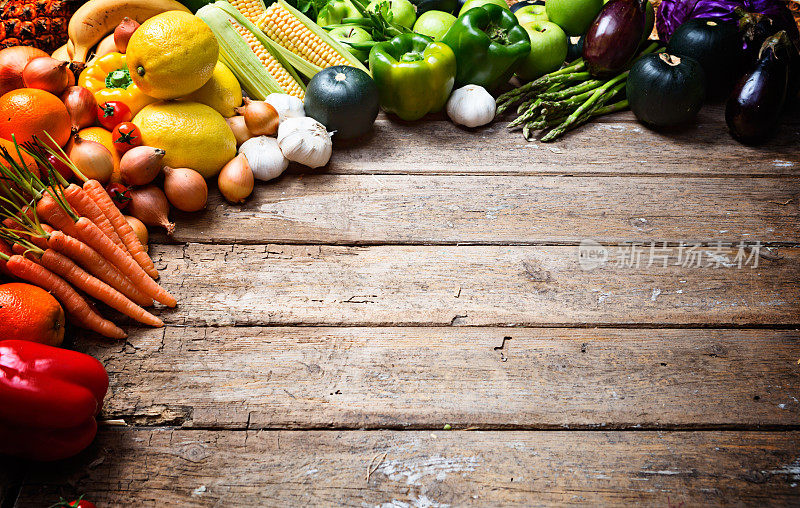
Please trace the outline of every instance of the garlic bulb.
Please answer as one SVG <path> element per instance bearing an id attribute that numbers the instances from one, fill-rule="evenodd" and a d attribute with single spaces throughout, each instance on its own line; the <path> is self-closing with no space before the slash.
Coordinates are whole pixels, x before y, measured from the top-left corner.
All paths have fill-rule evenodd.
<path id="1" fill-rule="evenodd" d="M 256 179 L 264 181 L 270 180 L 279 176 L 287 167 L 289 162 L 284 156 L 276 139 L 265 136 L 258 136 L 250 139 L 244 142 L 239 149 L 239 153 L 245 155 Z"/>
<path id="2" fill-rule="evenodd" d="M 449 117 L 454 123 L 466 126 L 471 128 L 485 125 L 489 123 L 494 119 L 496 112 L 496 100 L 484 88 L 478 85 L 469 84 L 452 92 L 452 94 L 447 103 L 446 109 Z"/>
<path id="3" fill-rule="evenodd" d="M 321 167 L 328 163 L 332 152 L 332 143 L 330 135 L 324 126 L 312 118 L 306 117 L 299 118 L 288 118 L 280 125 L 277 136 L 277 140 L 282 152 L 287 159 L 314 168 Z"/>
<path id="4" fill-rule="evenodd" d="M 281 93 L 270 93 L 265 99 L 266 102 L 275 108 L 279 115 L 279 121 L 282 122 L 287 118 L 292 118 L 305 117 L 304 105 L 302 100 L 294 96 Z"/>

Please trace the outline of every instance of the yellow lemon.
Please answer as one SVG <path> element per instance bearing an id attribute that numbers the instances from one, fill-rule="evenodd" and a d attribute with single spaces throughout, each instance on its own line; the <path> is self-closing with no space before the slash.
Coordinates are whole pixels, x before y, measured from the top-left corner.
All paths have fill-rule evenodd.
<path id="1" fill-rule="evenodd" d="M 185 97 L 185 99 L 205 104 L 213 108 L 225 117 L 231 117 L 235 115 L 234 109 L 242 104 L 242 91 L 239 82 L 227 66 L 220 61 L 218 61 L 210 79 L 199 89 Z"/>
<path id="2" fill-rule="evenodd" d="M 227 162 L 236 155 L 236 140 L 225 119 L 215 110 L 207 105 L 185 101 L 162 101 L 148 105 L 137 114 L 133 122 L 141 131 L 143 145 L 161 148 L 167 152 L 162 162 L 167 166 L 191 168 L 206 178 L 214 177 Z"/>
<path id="3" fill-rule="evenodd" d="M 134 83 L 147 95 L 161 99 L 170 99 L 184 96 L 202 87 L 211 77 L 218 58 L 219 46 L 214 34 L 205 22 L 193 15 L 180 11 L 167 11 L 145 21 L 131 36 L 126 53 L 128 70 Z"/>

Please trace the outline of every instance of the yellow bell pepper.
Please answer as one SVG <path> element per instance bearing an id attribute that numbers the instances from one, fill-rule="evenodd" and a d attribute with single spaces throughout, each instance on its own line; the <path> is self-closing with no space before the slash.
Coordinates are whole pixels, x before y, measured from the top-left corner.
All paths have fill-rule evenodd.
<path id="1" fill-rule="evenodd" d="M 98 59 L 84 70 L 79 77 L 78 84 L 92 92 L 99 105 L 109 101 L 120 101 L 129 107 L 134 117 L 140 110 L 157 99 L 146 95 L 133 82 L 130 77 L 126 62 L 126 55 L 116 52 L 112 52 Z"/>

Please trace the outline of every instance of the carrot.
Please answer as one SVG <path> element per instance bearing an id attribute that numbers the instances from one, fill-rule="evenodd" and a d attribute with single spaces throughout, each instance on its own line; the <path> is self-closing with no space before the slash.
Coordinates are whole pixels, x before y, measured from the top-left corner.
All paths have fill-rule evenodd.
<path id="1" fill-rule="evenodd" d="M 158 317 L 154 316 L 140 307 L 116 290 L 86 272 L 65 256 L 48 248 L 43 253 L 38 260 L 41 265 L 70 283 L 76 288 L 133 319 L 153 327 L 162 327 L 163 323 Z"/>
<path id="2" fill-rule="evenodd" d="M 114 205 L 113 201 L 104 188 L 97 180 L 89 180 L 84 183 L 83 188 L 105 214 L 115 229 L 131 255 L 144 271 L 154 279 L 159 279 L 158 272 L 148 254 L 131 227 L 118 208 Z"/>
<path id="3" fill-rule="evenodd" d="M 82 242 L 60 231 L 51 231 L 46 246 L 68 257 L 81 266 L 93 275 L 121 293 L 139 305 L 144 307 L 153 305 L 153 301 L 143 293 L 114 266 L 93 249 Z"/>
<path id="4" fill-rule="evenodd" d="M 45 268 L 19 255 L 12 255 L 6 263 L 6 267 L 12 274 L 21 279 L 25 280 L 50 292 L 64 307 L 68 313 L 80 326 L 98 333 L 106 337 L 120 339 L 127 337 L 125 332 L 109 321 L 104 319 L 91 308 L 88 304 L 68 283 Z"/>
<path id="5" fill-rule="evenodd" d="M 104 235 L 96 225 L 85 217 L 81 217 L 74 224 L 77 233 L 76 238 L 80 239 L 93 248 L 115 266 L 146 295 L 169 307 L 175 307 L 177 303 L 175 298 L 158 285 L 134 260 L 129 254 L 123 251 Z"/>
<path id="6" fill-rule="evenodd" d="M 8 218 L 3 221 L 3 225 L 9 229 L 16 232 L 19 236 L 28 241 L 32 243 L 36 246 L 43 249 L 47 249 L 46 240 L 40 236 L 33 235 L 24 233 L 25 229 L 20 223 L 10 218 Z"/>
<path id="7" fill-rule="evenodd" d="M 80 187 L 74 184 L 71 184 L 64 189 L 64 195 L 68 203 L 78 214 L 87 218 L 93 222 L 116 244 L 126 251 L 126 248 L 113 226 L 106 216 L 89 195 Z"/>
<path id="8" fill-rule="evenodd" d="M 73 237 L 77 237 L 76 233 L 75 222 L 52 196 L 45 193 L 36 205 L 36 211 L 40 219 L 48 223 L 56 229 L 60 230 Z"/>

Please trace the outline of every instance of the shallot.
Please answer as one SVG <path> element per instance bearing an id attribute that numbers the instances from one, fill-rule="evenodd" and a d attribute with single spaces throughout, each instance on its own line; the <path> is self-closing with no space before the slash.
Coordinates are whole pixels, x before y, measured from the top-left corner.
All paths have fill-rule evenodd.
<path id="1" fill-rule="evenodd" d="M 93 125 L 96 119 L 95 111 L 97 106 L 96 100 L 93 94 L 86 88 L 79 86 L 71 86 L 62 93 L 61 98 L 65 105 L 70 115 L 74 129 L 79 130 Z"/>
<path id="2" fill-rule="evenodd" d="M 225 119 L 234 135 L 238 146 L 254 136 L 248 129 L 243 116 L 242 115 L 230 117 Z"/>
<path id="3" fill-rule="evenodd" d="M 139 146 L 131 149 L 124 153 L 120 159 L 119 168 L 120 174 L 122 178 L 127 184 L 132 185 L 139 186 L 148 184 L 154 180 L 164 166 L 162 161 L 166 153 L 164 150 L 148 146 Z"/>
<path id="4" fill-rule="evenodd" d="M 166 166 L 163 170 L 165 176 L 164 181 L 164 192 L 170 204 L 179 210 L 187 212 L 193 212 L 198 211 L 206 206 L 208 194 L 208 188 L 205 179 L 197 172 L 188 168 L 173 168 Z"/>
<path id="5" fill-rule="evenodd" d="M 82 138 L 76 133 L 73 138 L 67 149 L 67 155 L 83 176 L 89 179 L 93 179 L 104 184 L 108 182 L 112 175 L 114 168 L 114 160 L 112 155 L 108 149 L 100 143 Z"/>
<path id="6" fill-rule="evenodd" d="M 154 185 L 146 185 L 148 186 L 132 189 L 129 194 L 130 200 L 128 212 L 146 225 L 151 226 L 159 226 L 164 227 L 169 235 L 174 234 L 175 224 L 168 221 L 169 203 L 163 191 Z"/>
<path id="7" fill-rule="evenodd" d="M 234 109 L 237 114 L 243 115 L 248 130 L 254 135 L 273 135 L 277 132 L 280 121 L 279 114 L 273 106 L 263 101 L 254 101 L 244 97 L 244 105 Z"/>
<path id="8" fill-rule="evenodd" d="M 244 154 L 239 154 L 225 165 L 218 176 L 218 186 L 222 194 L 226 200 L 232 203 L 243 203 L 247 197 L 251 194 L 254 188 L 254 175 Z"/>
<path id="9" fill-rule="evenodd" d="M 69 67 L 69 62 L 65 62 L 46 56 L 32 59 L 25 67 L 22 72 L 23 81 L 26 87 L 44 90 L 56 95 L 60 95 L 66 88 L 75 84 L 75 77 Z"/>
<path id="10" fill-rule="evenodd" d="M 128 43 L 133 33 L 139 28 L 140 24 L 135 20 L 128 17 L 124 17 L 115 29 L 113 33 L 113 38 L 117 51 L 121 53 L 125 53 L 127 48 Z"/>
<path id="11" fill-rule="evenodd" d="M 30 61 L 36 58 L 49 56 L 42 50 L 36 48 L 25 46 L 14 46 L 0 50 L 0 96 L 12 90 L 25 87 L 22 75 L 23 70 Z"/>
<path id="12" fill-rule="evenodd" d="M 146 249 L 149 238 L 149 235 L 146 226 L 138 219 L 136 217 L 125 215 L 124 217 L 132 229 L 137 238 L 142 245 Z"/>

